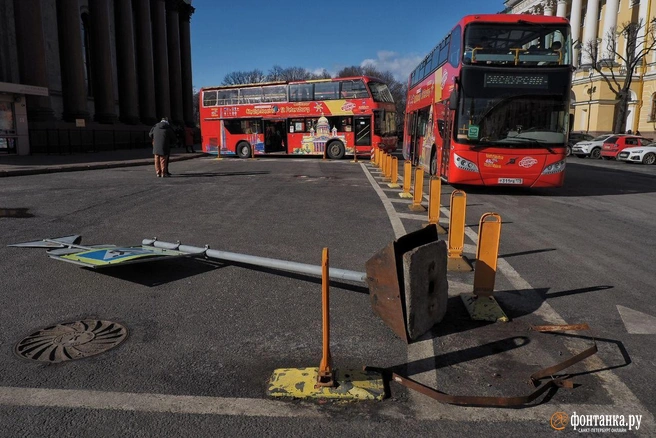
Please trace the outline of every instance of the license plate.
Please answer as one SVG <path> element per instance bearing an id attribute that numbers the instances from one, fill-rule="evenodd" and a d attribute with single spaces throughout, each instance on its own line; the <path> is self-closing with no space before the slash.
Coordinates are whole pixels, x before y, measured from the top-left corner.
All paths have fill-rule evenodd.
<path id="1" fill-rule="evenodd" d="M 620 152 L 619 157 L 625 158 L 629 156 L 629 154 L 627 153 L 621 153 Z"/>
<path id="2" fill-rule="evenodd" d="M 519 178 L 499 178 L 498 180 L 498 184 L 523 184 L 523 179 Z"/>

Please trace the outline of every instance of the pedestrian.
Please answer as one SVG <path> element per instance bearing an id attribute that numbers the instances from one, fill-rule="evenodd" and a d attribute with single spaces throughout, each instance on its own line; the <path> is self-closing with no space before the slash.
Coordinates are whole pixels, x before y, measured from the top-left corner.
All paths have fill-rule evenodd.
<path id="1" fill-rule="evenodd" d="M 150 131 L 149 136 L 152 140 L 154 159 L 157 177 L 167 177 L 171 176 L 168 169 L 168 157 L 170 153 L 171 147 L 176 141 L 176 135 L 167 118 L 163 117 L 161 121 L 152 127 Z"/>
<path id="2" fill-rule="evenodd" d="M 186 152 L 191 153 L 195 152 L 194 151 L 193 147 L 194 141 L 194 136 L 193 129 L 190 127 L 186 126 L 184 129 L 185 135 L 184 137 L 185 141 Z"/>
<path id="3" fill-rule="evenodd" d="M 640 136 L 641 134 L 639 130 L 636 130 L 636 131 L 635 135 Z"/>

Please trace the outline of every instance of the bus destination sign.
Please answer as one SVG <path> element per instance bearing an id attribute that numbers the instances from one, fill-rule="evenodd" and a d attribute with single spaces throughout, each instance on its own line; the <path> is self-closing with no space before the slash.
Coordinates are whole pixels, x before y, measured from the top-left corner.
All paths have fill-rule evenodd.
<path id="1" fill-rule="evenodd" d="M 485 87 L 510 87 L 531 88 L 548 89 L 548 78 L 546 74 L 508 74 L 486 73 L 485 76 Z"/>

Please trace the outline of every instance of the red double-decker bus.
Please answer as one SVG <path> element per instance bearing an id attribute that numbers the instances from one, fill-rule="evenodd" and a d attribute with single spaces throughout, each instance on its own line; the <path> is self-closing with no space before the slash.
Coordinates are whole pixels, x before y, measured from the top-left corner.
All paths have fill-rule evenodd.
<path id="1" fill-rule="evenodd" d="M 386 84 L 373 77 L 356 77 L 286 82 L 275 82 L 205 88 L 201 90 L 200 114 L 203 151 L 246 158 L 254 154 L 276 154 L 326 155 L 332 159 L 339 159 L 348 154 L 370 154 L 373 146 L 390 151 L 396 150 L 396 118 L 393 98 Z"/>
<path id="2" fill-rule="evenodd" d="M 493 186 L 504 185 L 535 187 L 559 187 L 563 185 L 568 132 L 571 79 L 571 41 L 568 21 L 564 18 L 538 15 L 466 15 L 409 76 L 403 147 L 404 157 L 450 183 Z"/>

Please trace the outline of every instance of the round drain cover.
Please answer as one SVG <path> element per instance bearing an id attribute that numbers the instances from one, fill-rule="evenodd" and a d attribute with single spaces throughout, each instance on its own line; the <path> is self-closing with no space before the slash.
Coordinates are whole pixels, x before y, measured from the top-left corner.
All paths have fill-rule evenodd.
<path id="1" fill-rule="evenodd" d="M 15 348 L 16 354 L 24 358 L 45 362 L 54 363 L 84 358 L 104 352 L 120 344 L 127 336 L 127 328 L 115 322 L 100 320 L 84 320 L 73 322 L 63 323 L 43 329 L 32 334 L 18 343 Z"/>

